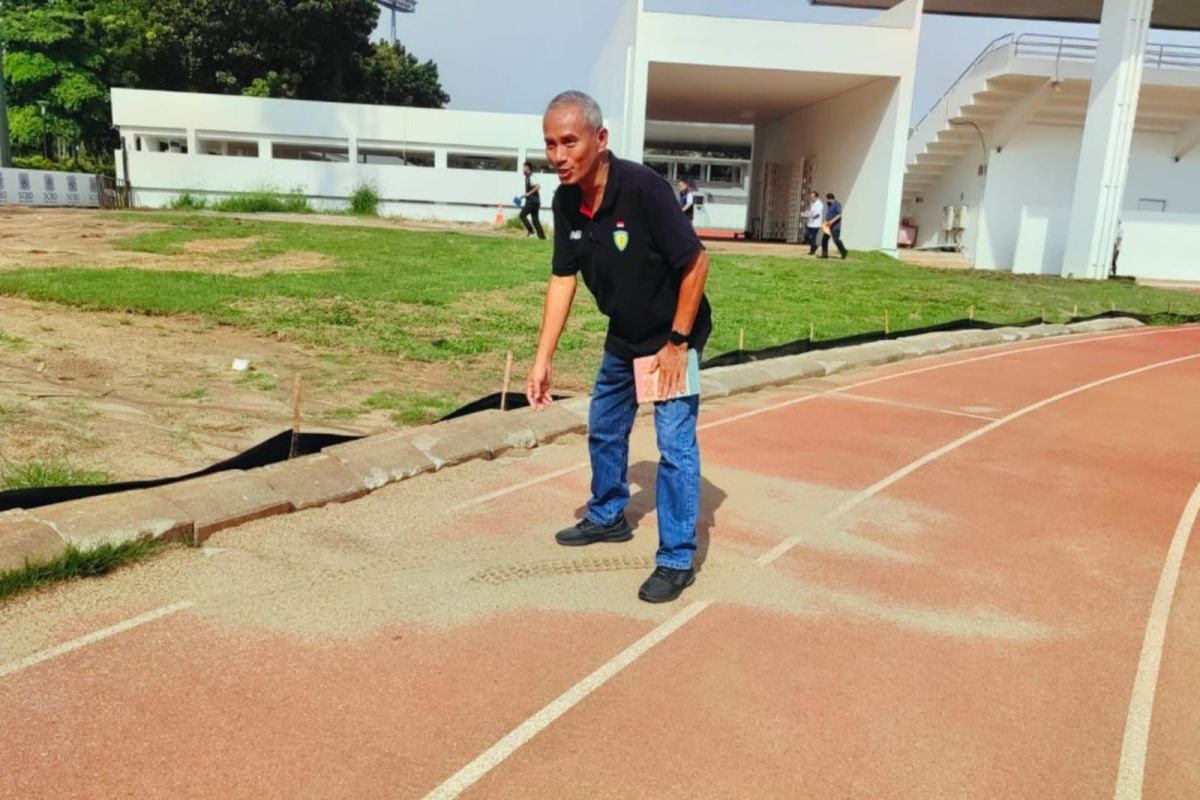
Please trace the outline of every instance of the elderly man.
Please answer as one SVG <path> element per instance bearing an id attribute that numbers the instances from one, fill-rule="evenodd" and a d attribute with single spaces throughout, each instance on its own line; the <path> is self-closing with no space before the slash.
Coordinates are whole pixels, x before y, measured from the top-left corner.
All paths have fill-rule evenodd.
<path id="1" fill-rule="evenodd" d="M 571 309 L 580 273 L 610 323 L 590 406 L 588 439 L 592 470 L 591 497 L 583 520 L 558 533 L 555 538 L 564 547 L 628 541 L 633 533 L 624 513 L 630 495 L 627 477 L 629 438 L 637 410 L 633 359 L 652 355 L 661 397 L 675 397 L 685 385 L 689 350 L 701 351 L 711 331 L 711 309 L 703 293 L 709 266 L 706 253 L 667 183 L 649 168 L 616 157 L 608 151 L 608 135 L 598 103 L 583 92 L 563 92 L 550 102 L 543 121 L 547 158 L 561 181 L 554 198 L 554 256 L 536 358 L 527 380 L 528 400 L 538 410 L 550 406 L 553 356 Z M 639 589 L 639 597 L 646 602 L 671 602 L 694 581 L 693 563 L 700 498 L 700 464 L 696 430 L 699 399 L 694 395 L 655 403 L 654 417 L 660 456 L 656 486 L 659 538 L 655 570 Z"/>

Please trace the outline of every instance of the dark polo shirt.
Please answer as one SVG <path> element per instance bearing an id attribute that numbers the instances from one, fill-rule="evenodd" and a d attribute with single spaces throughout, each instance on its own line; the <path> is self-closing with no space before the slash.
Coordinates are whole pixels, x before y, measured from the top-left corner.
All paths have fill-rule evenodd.
<path id="1" fill-rule="evenodd" d="M 674 191 L 660 176 L 645 166 L 610 156 L 609 172 L 602 203 L 591 218 L 581 206 L 581 192 L 577 185 L 561 185 L 553 199 L 555 236 L 553 274 L 565 277 L 581 273 L 601 312 L 610 319 L 605 349 L 616 357 L 627 360 L 657 353 L 667 342 L 678 304 L 683 271 L 704 247 L 680 208 Z M 689 338 L 690 349 L 702 350 L 712 330 L 710 304 L 704 296 Z"/>

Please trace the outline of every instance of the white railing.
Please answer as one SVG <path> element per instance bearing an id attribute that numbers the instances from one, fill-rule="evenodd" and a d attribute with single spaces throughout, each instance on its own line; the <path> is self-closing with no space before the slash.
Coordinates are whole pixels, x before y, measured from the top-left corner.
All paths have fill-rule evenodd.
<path id="1" fill-rule="evenodd" d="M 910 129 L 910 137 L 976 67 L 992 53 L 1007 49 L 1012 57 L 1051 59 L 1057 62 L 1090 62 L 1096 59 L 1098 40 L 1092 38 L 1030 34 L 1008 34 L 991 41 L 930 108 L 917 124 Z M 1151 43 L 1147 45 L 1144 61 L 1147 69 L 1195 70 L 1200 71 L 1200 46 Z"/>

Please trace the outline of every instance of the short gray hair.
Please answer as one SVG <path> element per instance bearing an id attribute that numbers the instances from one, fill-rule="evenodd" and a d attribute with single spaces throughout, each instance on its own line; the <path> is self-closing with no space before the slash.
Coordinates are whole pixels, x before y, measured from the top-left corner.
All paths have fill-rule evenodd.
<path id="1" fill-rule="evenodd" d="M 600 106 L 597 101 L 585 92 L 570 89 L 559 94 L 552 99 L 546 109 L 547 113 L 554 108 L 562 106 L 575 106 L 583 112 L 585 122 L 594 130 L 600 130 L 603 126 L 603 114 Z"/>

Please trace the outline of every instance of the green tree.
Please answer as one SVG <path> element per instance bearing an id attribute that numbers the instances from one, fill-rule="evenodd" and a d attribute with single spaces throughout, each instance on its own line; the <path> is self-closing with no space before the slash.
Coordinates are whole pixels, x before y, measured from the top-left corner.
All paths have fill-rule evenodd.
<path id="1" fill-rule="evenodd" d="M 422 63 L 400 43 L 379 42 L 364 63 L 362 87 L 356 99 L 364 103 L 439 108 L 444 106 L 450 98 L 443 90 L 440 82 L 437 65 L 430 60 Z"/>
<path id="2" fill-rule="evenodd" d="M 105 61 L 102 53 L 86 32 L 86 20 L 74 4 L 63 2 L 7 4 L 0 19 L 0 37 L 5 43 L 4 67 L 7 80 L 10 132 L 15 152 L 39 153 L 43 146 L 43 133 L 72 145 L 96 149 L 108 128 L 108 93 L 103 74 Z"/>
<path id="3" fill-rule="evenodd" d="M 43 119 L 48 137 L 83 147 L 94 156 L 110 158 L 115 139 L 110 126 L 110 87 L 123 87 L 351 102 L 442 107 L 449 99 L 440 85 L 437 68 L 431 61 L 421 63 L 403 47 L 368 40 L 380 14 L 374 0 L 0 0 L 0 40 L 6 43 L 5 61 L 14 152 L 33 155 L 42 151 Z"/>

